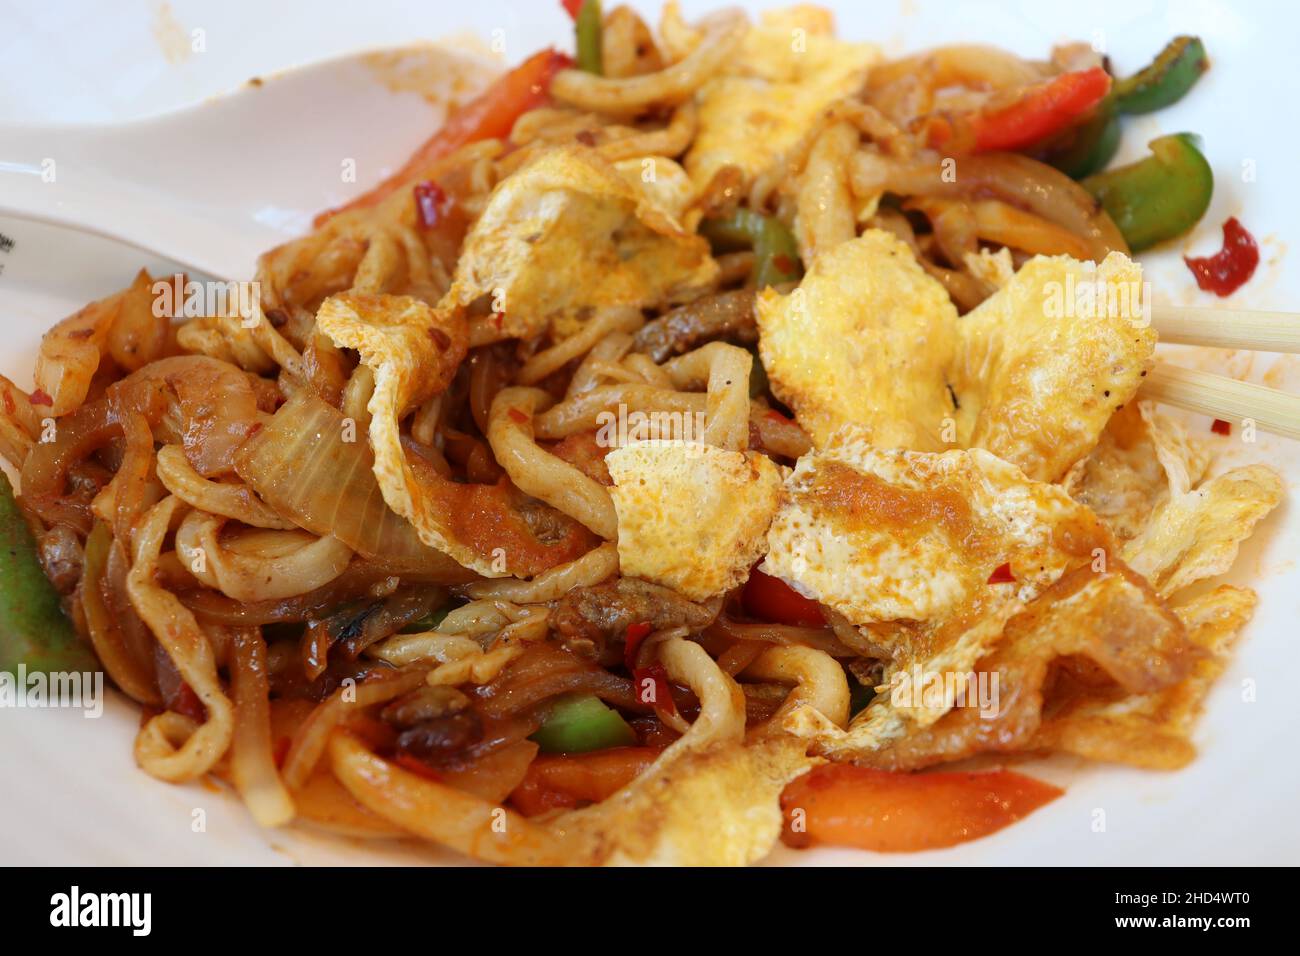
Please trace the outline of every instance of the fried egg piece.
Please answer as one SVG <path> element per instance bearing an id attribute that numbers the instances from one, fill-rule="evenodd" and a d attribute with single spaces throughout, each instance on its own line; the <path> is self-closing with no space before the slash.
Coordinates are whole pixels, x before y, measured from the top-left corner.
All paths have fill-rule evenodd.
<path id="1" fill-rule="evenodd" d="M 1116 560 L 1100 572 L 1087 565 L 1072 570 L 1006 623 L 990 651 L 973 665 L 979 682 L 969 688 L 960 704 L 929 725 L 907 721 L 899 704 L 915 692 L 937 693 L 937 685 L 918 684 L 912 675 L 900 671 L 844 733 L 828 728 L 817 737 L 813 752 L 892 771 L 908 771 L 988 753 L 1034 750 L 1045 717 L 1082 700 L 1108 702 L 1167 691 L 1191 675 L 1201 656 L 1180 620 L 1140 576 Z"/>
<path id="2" fill-rule="evenodd" d="M 1212 685 L 1227 667 L 1231 648 L 1252 616 L 1258 599 L 1251 589 L 1223 585 L 1173 609 L 1185 626 L 1190 642 L 1204 653 L 1187 677 L 1177 684 L 1148 694 L 1120 696 L 1085 696 L 1059 709 L 1045 720 L 1030 743 L 1030 748 L 1070 753 L 1089 759 L 1156 769 L 1178 769 L 1196 756 L 1191 734 Z"/>
<path id="3" fill-rule="evenodd" d="M 859 91 L 869 69 L 881 56 L 874 44 L 844 42 L 833 37 L 833 22 L 826 11 L 807 6 L 769 14 L 746 34 L 738 54 L 724 72 L 704 83 L 697 95 L 698 130 L 684 165 L 698 189 L 703 189 L 723 167 L 736 166 L 746 184 L 768 171 L 784 156 L 795 149 L 816 124 L 823 111 L 832 104 Z"/>
<path id="4" fill-rule="evenodd" d="M 795 410 L 799 421 L 819 448 L 844 424 L 865 428 L 871 442 L 879 446 L 934 451 L 953 446 L 957 436 L 955 414 L 946 386 L 946 372 L 953 359 L 959 319 L 944 286 L 924 272 L 905 243 L 887 231 L 871 229 L 858 238 L 835 246 L 814 260 L 799 287 L 786 296 L 767 288 L 758 298 L 756 308 L 761 358 L 775 395 Z"/>
<path id="5" fill-rule="evenodd" d="M 437 312 L 425 303 L 412 297 L 346 293 L 326 298 L 317 313 L 317 329 L 339 347 L 359 350 L 361 362 L 374 372 L 375 386 L 366 410 L 370 413 L 369 437 L 374 456 L 374 472 L 387 505 L 411 523 L 424 543 L 452 557 L 461 565 L 489 577 L 502 577 L 502 572 L 474 550 L 458 541 L 433 502 L 429 501 L 406 458 L 401 441 L 400 422 L 408 412 L 433 395 L 445 390 L 466 352 L 468 336 L 464 317 L 457 314 Z"/>
<path id="6" fill-rule="evenodd" d="M 950 380 L 958 403 L 958 434 L 962 446 L 983 448 L 1020 467 L 1030 478 L 1055 482 L 1093 448 L 1112 414 L 1131 400 L 1152 364 L 1156 334 L 1141 314 L 1141 267 L 1120 253 L 1112 253 L 1098 266 L 1063 256 L 1031 258 L 1010 281 L 957 323 L 960 340 Z"/>
<path id="7" fill-rule="evenodd" d="M 1272 469 L 1263 465 L 1251 465 L 1230 470 L 1183 494 L 1174 494 L 1159 507 L 1143 531 L 1124 545 L 1123 559 L 1147 577 L 1162 595 L 1170 595 L 1194 582 L 1226 572 L 1236 558 L 1240 545 L 1267 514 L 1280 503 L 1284 492 L 1281 477 Z"/>
<path id="8" fill-rule="evenodd" d="M 685 230 L 668 209 L 681 205 L 673 189 L 660 189 L 624 175 L 593 150 L 574 145 L 546 151 L 498 184 L 465 239 L 452 285 L 439 309 L 462 308 L 487 295 L 506 336 L 528 338 L 557 323 L 571 329 L 593 308 L 622 305 L 648 308 L 690 298 L 709 286 L 719 270 L 706 240 Z"/>
<path id="9" fill-rule="evenodd" d="M 900 620 L 923 621 L 945 617 L 992 587 L 1027 601 L 1048 585 L 1072 562 L 1093 557 L 1083 543 L 1110 541 L 1094 517 L 1058 487 L 1030 480 L 1017 468 L 980 449 L 927 453 L 875 448 L 863 430 L 847 427 L 828 447 L 801 457 L 784 485 L 781 507 L 768 533 L 769 548 L 763 571 L 783 578 L 857 625 Z M 990 575 L 1008 563 L 1013 584 L 989 584 Z"/>
<path id="10" fill-rule="evenodd" d="M 701 443 L 667 440 L 633 442 L 608 453 L 605 460 L 614 483 L 610 491 L 618 518 L 618 548 L 621 573 L 669 587 L 695 601 L 705 600 L 741 584 L 765 549 L 767 529 L 777 509 L 781 486 L 780 468 L 769 458 L 757 453 L 732 451 Z"/>
<path id="11" fill-rule="evenodd" d="M 834 37 L 834 17 L 830 11 L 810 4 L 761 12 L 759 23 L 749 29 L 736 56 L 717 77 L 704 84 L 697 99 L 700 111 L 698 132 L 686 165 L 693 179 L 702 188 L 722 166 L 736 166 L 748 180 L 766 171 L 813 128 L 820 112 L 832 103 L 856 92 L 864 82 L 867 70 L 880 59 L 879 49 L 872 44 L 843 42 Z M 688 54 L 699 40 L 700 33 L 683 22 L 676 3 L 665 4 L 661 30 L 668 53 L 677 60 Z"/>
<path id="12" fill-rule="evenodd" d="M 1203 476 L 1210 459 L 1205 443 L 1193 441 L 1181 424 L 1157 410 L 1154 403 L 1143 401 L 1129 404 L 1112 416 L 1095 449 L 1070 469 L 1062 483 L 1072 498 L 1092 509 L 1122 542 L 1140 534 L 1160 507 L 1174 495 L 1186 494 Z"/>

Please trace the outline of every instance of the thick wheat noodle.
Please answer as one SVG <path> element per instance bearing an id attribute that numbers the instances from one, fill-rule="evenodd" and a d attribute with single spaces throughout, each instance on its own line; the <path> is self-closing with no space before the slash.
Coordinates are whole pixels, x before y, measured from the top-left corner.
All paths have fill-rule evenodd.
<path id="1" fill-rule="evenodd" d="M 597 310 L 578 332 L 533 356 L 520 368 L 515 377 L 515 383 L 522 385 L 533 385 L 555 372 L 574 359 L 586 354 L 605 336 L 613 332 L 634 333 L 646 322 L 639 308 L 625 306 L 615 306 Z"/>
<path id="2" fill-rule="evenodd" d="M 293 818 L 295 810 L 293 801 L 281 780 L 275 761 L 271 735 L 266 643 L 257 627 L 230 628 L 231 652 L 229 656 L 234 709 L 234 726 L 231 753 L 231 773 L 235 786 L 257 823 L 269 827 L 283 825 Z"/>
<path id="3" fill-rule="evenodd" d="M 657 365 L 647 354 L 634 352 L 624 357 L 622 361 L 622 366 L 640 376 L 646 383 L 656 387 L 665 388 L 672 388 L 671 379 L 661 366 Z"/>
<path id="4" fill-rule="evenodd" d="M 597 363 L 618 362 L 631 350 L 634 344 L 633 336 L 623 333 L 611 333 L 593 347 L 577 368 L 570 380 L 566 393 L 566 398 L 572 398 L 601 384 L 601 375 L 596 371 Z"/>
<path id="5" fill-rule="evenodd" d="M 705 35 L 692 52 L 680 61 L 657 73 L 618 79 L 612 79 L 573 69 L 562 70 L 552 82 L 551 93 L 554 99 L 580 108 L 613 115 L 636 115 L 649 106 L 679 104 L 690 98 L 701 85 L 723 67 L 739 46 L 748 28 L 747 18 L 739 11 L 725 10 L 712 15 L 700 23 Z"/>
<path id="6" fill-rule="evenodd" d="M 567 398 L 534 418 L 535 436 L 544 440 L 556 440 L 581 432 L 597 428 L 602 413 L 661 412 L 687 414 L 705 413 L 707 407 L 705 394 L 673 391 L 642 384 L 600 385 L 574 397 Z"/>
<path id="7" fill-rule="evenodd" d="M 482 646 L 471 638 L 456 634 L 445 634 L 434 632 L 396 635 L 386 641 L 366 649 L 366 655 L 386 662 L 396 667 L 400 667 L 418 663 L 444 663 L 472 656 L 482 652 Z"/>
<path id="8" fill-rule="evenodd" d="M 499 391 L 492 404 L 487 437 L 497 462 L 521 490 L 570 516 L 606 540 L 613 540 L 617 535 L 617 516 L 608 490 L 573 465 L 538 446 L 533 435 L 534 414 L 537 407 L 550 401 L 549 394 L 538 389 L 511 387 Z"/>
<path id="9" fill-rule="evenodd" d="M 646 376 L 623 364 L 597 361 L 592 363 L 591 369 L 601 377 L 613 383 L 646 383 L 664 386 L 664 382 L 660 380 L 650 383 Z M 671 383 L 667 383 L 667 387 L 671 387 Z"/>
<path id="10" fill-rule="evenodd" d="M 677 389 L 689 389 L 707 385 L 706 424 L 704 442 L 729 450 L 742 451 L 748 447 L 750 402 L 749 387 L 753 356 L 747 350 L 722 342 L 714 342 L 670 360 L 663 367 Z"/>
<path id="11" fill-rule="evenodd" d="M 297 379 L 302 380 L 306 375 L 305 367 L 301 355 L 280 333 L 266 317 L 259 303 L 250 332 L 255 342 L 267 355 L 287 373 Z"/>
<path id="12" fill-rule="evenodd" d="M 503 599 L 520 604 L 533 604 L 555 600 L 574 588 L 592 586 L 608 579 L 618 573 L 617 545 L 613 542 L 605 542 L 579 558 L 543 572 L 530 581 L 511 579 L 486 580 L 466 585 L 462 590 L 468 596 L 477 600 Z"/>
<path id="13" fill-rule="evenodd" d="M 687 150 L 695 136 L 698 121 L 696 107 L 690 99 L 677 107 L 668 125 L 660 129 L 641 132 L 628 137 L 610 141 L 598 147 L 598 151 L 611 162 L 648 156 L 662 156 L 671 158 L 679 156 Z"/>
<path id="14" fill-rule="evenodd" d="M 358 364 L 349 378 L 344 390 L 341 407 L 344 417 L 353 421 L 359 431 L 363 433 L 369 430 L 371 418 L 368 406 L 373 396 L 375 387 L 375 379 L 373 370 L 365 364 Z"/>
<path id="15" fill-rule="evenodd" d="M 742 676 L 794 685 L 787 698 L 769 722 L 772 727 L 781 727 L 784 718 L 800 707 L 810 707 L 841 728 L 846 727 L 849 719 L 850 693 L 844 670 L 836 660 L 821 650 L 799 646 L 778 646 L 766 650 L 742 672 Z"/>
<path id="16" fill-rule="evenodd" d="M 398 269 L 399 263 L 399 247 L 384 229 L 377 229 L 368 238 L 368 245 L 352 278 L 349 291 L 366 294 L 380 294 L 387 290 Z"/>
<path id="17" fill-rule="evenodd" d="M 700 701 L 700 713 L 687 732 L 664 751 L 637 779 L 604 802 L 563 814 L 542 824 L 467 792 L 401 769 L 371 752 L 356 737 L 336 731 L 330 741 L 331 762 L 336 776 L 360 803 L 383 818 L 423 838 L 489 862 L 518 865 L 584 865 L 604 862 L 622 849 L 611 840 L 632 821 L 623 819 L 624 827 L 610 825 L 636 812 L 638 796 L 671 775 L 675 764 L 688 755 L 725 744 L 739 744 L 744 737 L 745 703 L 740 689 L 697 644 L 676 638 L 660 647 L 660 656 L 671 678 L 689 687 Z"/>
<path id="18" fill-rule="evenodd" d="M 281 599 L 306 593 L 327 584 L 345 570 L 352 556 L 352 550 L 332 536 L 317 537 L 305 531 L 259 531 L 246 534 L 245 541 L 253 547 L 234 547 L 222 544 L 219 535 L 226 518 L 195 510 L 185 516 L 176 532 L 176 552 L 197 579 L 236 600 L 248 602 Z"/>
<path id="19" fill-rule="evenodd" d="M 802 260 L 810 263 L 818 252 L 852 239 L 857 235 L 853 197 L 849 188 L 848 164 L 859 143 L 858 131 L 849 123 L 841 121 L 829 125 L 814 142 L 799 182 L 796 201 L 797 206 L 796 231 Z"/>
<path id="20" fill-rule="evenodd" d="M 228 750 L 233 730 L 233 708 L 220 683 L 211 644 L 194 617 L 172 593 L 154 583 L 154 574 L 163 541 L 182 502 L 174 496 L 169 496 L 150 508 L 139 525 L 134 539 L 133 560 L 125 588 L 132 606 L 154 635 L 187 685 L 191 688 L 206 710 L 206 719 L 201 725 L 179 723 L 188 718 L 164 713 L 147 721 L 136 738 L 135 756 L 142 769 L 157 778 L 173 782 L 191 781 L 207 773 Z M 183 730 L 183 741 L 176 733 Z"/>
<path id="21" fill-rule="evenodd" d="M 293 523 L 281 517 L 267 505 L 246 484 L 218 482 L 205 478 L 197 473 L 179 446 L 168 445 L 158 450 L 156 458 L 156 472 L 159 480 L 167 490 L 193 508 L 241 522 L 252 527 L 286 530 L 296 527 Z"/>

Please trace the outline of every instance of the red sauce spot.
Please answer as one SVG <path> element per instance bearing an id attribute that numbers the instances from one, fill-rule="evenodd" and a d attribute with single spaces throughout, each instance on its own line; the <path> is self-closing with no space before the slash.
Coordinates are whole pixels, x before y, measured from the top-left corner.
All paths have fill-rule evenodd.
<path id="1" fill-rule="evenodd" d="M 988 579 L 988 584 L 1014 583 L 1016 579 L 1012 573 L 1011 568 L 1009 563 L 1003 563 L 994 570 Z"/>
<path id="2" fill-rule="evenodd" d="M 1252 277 L 1258 265 L 1260 256 L 1256 241 L 1236 218 L 1232 216 L 1222 226 L 1224 241 L 1223 248 L 1212 256 L 1197 258 L 1184 257 L 1184 261 L 1192 272 L 1200 289 L 1224 297 L 1237 290 Z"/>
<path id="3" fill-rule="evenodd" d="M 1216 434 L 1223 435 L 1231 435 L 1231 424 L 1225 420 L 1219 419 L 1215 419 L 1211 426 L 1211 431 Z"/>
<path id="4" fill-rule="evenodd" d="M 52 406 L 54 399 L 41 389 L 37 389 L 31 393 L 30 400 L 32 404 L 39 405 Z"/>
<path id="5" fill-rule="evenodd" d="M 518 424 L 525 425 L 530 421 L 528 414 L 517 408 L 510 408 L 507 414 L 511 420 Z"/>
<path id="6" fill-rule="evenodd" d="M 624 661 L 629 671 L 635 671 L 638 652 L 646 637 L 651 633 L 652 627 L 649 622 L 639 622 L 628 626 L 626 631 Z"/>
<path id="7" fill-rule="evenodd" d="M 427 229 L 435 229 L 451 209 L 452 201 L 437 183 L 429 180 L 416 184 L 413 188 L 416 206 L 423 227 Z"/>

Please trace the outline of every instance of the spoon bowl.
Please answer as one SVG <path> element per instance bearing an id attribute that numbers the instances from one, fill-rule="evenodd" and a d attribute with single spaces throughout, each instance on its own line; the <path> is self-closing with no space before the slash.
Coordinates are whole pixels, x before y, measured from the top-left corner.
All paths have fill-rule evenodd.
<path id="1" fill-rule="evenodd" d="M 0 213 L 49 222 L 119 239 L 220 279 L 251 277 L 259 254 L 310 229 L 315 214 L 353 199 L 394 171 L 443 122 L 449 109 L 478 93 L 498 71 L 488 60 L 430 44 L 336 58 L 249 82 L 235 92 L 174 112 L 116 125 L 8 125 L 0 129 Z"/>

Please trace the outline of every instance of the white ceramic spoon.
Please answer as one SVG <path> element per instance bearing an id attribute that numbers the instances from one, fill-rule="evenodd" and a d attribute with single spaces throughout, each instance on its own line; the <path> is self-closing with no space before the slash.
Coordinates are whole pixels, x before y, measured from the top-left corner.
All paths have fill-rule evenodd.
<path id="1" fill-rule="evenodd" d="M 258 254 L 308 230 L 314 214 L 347 201 L 395 170 L 444 121 L 448 100 L 463 101 L 491 79 L 496 69 L 486 61 L 431 45 L 330 60 L 250 82 L 236 92 L 182 110 L 115 126 L 0 126 L 0 213 L 77 228 L 127 242 L 223 280 L 251 278 Z"/>

